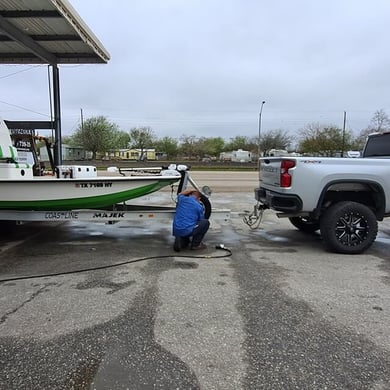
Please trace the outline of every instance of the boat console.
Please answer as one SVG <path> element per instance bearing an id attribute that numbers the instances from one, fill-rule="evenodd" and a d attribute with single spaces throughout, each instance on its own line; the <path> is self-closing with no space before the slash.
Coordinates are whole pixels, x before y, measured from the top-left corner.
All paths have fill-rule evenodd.
<path id="1" fill-rule="evenodd" d="M 97 168 L 94 166 L 64 165 L 60 165 L 55 168 L 55 173 L 57 178 L 65 179 L 82 178 L 93 178 L 97 177 Z"/>

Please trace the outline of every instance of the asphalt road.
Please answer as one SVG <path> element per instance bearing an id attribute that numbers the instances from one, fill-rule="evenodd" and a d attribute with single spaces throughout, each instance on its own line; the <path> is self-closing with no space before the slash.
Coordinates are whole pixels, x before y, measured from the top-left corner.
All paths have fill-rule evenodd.
<path id="1" fill-rule="evenodd" d="M 0 389 L 302 389 L 390 389 L 390 221 L 381 223 L 378 239 L 365 254 L 349 256 L 327 253 L 323 248 L 319 234 L 308 235 L 298 231 L 286 220 L 277 218 L 271 211 L 265 212 L 260 228 L 252 230 L 242 222 L 241 213 L 254 205 L 253 189 L 256 185 L 257 172 L 223 173 L 194 172 L 193 176 L 199 184 L 209 184 L 214 189 L 211 199 L 213 207 L 232 209 L 232 219 L 228 222 L 213 218 L 206 242 L 210 248 L 203 252 L 172 251 L 171 220 L 121 222 L 113 225 L 77 221 L 61 223 L 31 223 L 19 226 L 2 225 L 0 264 Z M 162 204 L 170 201 L 170 192 L 163 191 L 144 200 L 149 203 Z M 219 243 L 224 244 L 231 252 L 214 248 Z"/>

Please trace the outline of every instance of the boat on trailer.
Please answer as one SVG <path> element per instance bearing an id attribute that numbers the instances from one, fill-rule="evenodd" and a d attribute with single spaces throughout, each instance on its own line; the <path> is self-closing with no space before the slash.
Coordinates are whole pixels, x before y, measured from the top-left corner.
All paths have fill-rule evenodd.
<path id="1" fill-rule="evenodd" d="M 53 167 L 49 173 L 42 170 L 38 165 L 20 161 L 17 149 L 14 145 L 9 130 L 4 121 L 0 119 L 0 210 L 30 211 L 53 210 L 60 211 L 90 209 L 106 209 L 127 201 L 144 196 L 176 183 L 183 187 L 188 170 L 186 166 L 172 164 L 166 167 L 157 168 L 119 169 L 101 175 L 95 166 L 79 165 L 61 165 Z"/>

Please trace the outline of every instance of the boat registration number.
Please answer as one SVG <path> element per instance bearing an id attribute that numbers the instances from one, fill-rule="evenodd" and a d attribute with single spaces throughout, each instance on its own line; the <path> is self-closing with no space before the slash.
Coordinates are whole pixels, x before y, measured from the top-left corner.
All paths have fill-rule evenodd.
<path id="1" fill-rule="evenodd" d="M 78 188 L 100 188 L 104 187 L 109 188 L 107 187 L 112 187 L 112 182 L 91 182 L 87 183 L 78 183 L 74 185 Z"/>

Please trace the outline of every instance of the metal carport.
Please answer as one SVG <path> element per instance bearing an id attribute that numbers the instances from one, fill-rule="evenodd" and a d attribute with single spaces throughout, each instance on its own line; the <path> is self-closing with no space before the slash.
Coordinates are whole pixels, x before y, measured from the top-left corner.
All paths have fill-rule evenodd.
<path id="1" fill-rule="evenodd" d="M 61 116 L 60 101 L 59 64 L 80 64 L 107 63 L 110 57 L 108 52 L 67 0 L 0 0 L 0 64 L 48 64 L 52 69 L 53 91 L 52 95 L 53 103 L 53 120 L 45 122 L 23 121 L 6 121 L 9 128 L 22 128 L 55 129 L 54 161 L 58 165 L 62 163 L 61 148 Z"/>

